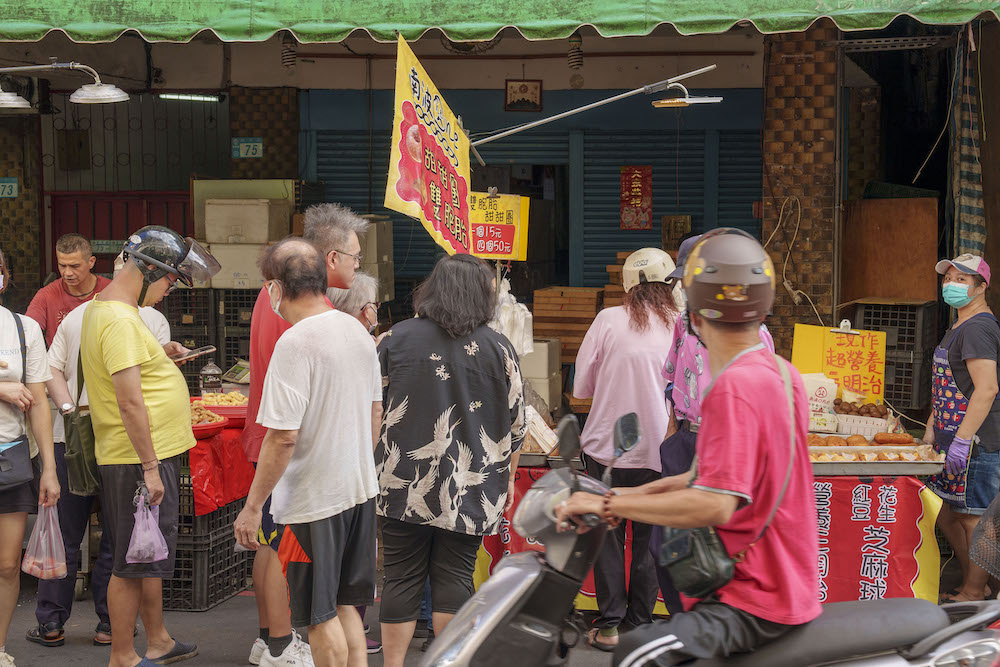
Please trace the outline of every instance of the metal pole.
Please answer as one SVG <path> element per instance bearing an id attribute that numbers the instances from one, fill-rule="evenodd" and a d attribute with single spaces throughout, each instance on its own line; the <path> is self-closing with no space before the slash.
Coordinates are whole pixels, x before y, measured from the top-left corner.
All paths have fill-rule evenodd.
<path id="1" fill-rule="evenodd" d="M 669 85 L 694 76 L 716 69 L 717 65 L 713 64 L 702 68 L 678 75 L 669 79 L 652 84 L 571 110 L 543 119 L 525 124 L 478 140 L 470 144 L 474 148 L 480 145 L 500 139 L 590 110 L 640 94 L 652 94 L 664 91 Z"/>
<path id="2" fill-rule="evenodd" d="M 58 63 L 54 62 L 46 65 L 31 65 L 0 67 L 0 73 L 22 73 L 48 71 L 52 71 L 66 69 L 84 71 L 91 75 L 95 80 L 95 82 L 100 83 L 100 78 L 97 72 L 91 67 L 74 62 L 64 63 Z"/>

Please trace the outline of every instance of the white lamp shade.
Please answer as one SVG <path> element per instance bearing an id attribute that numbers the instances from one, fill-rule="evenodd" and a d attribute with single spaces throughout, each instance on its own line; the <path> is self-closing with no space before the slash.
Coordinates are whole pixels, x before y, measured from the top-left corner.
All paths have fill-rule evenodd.
<path id="1" fill-rule="evenodd" d="M 31 106 L 28 100 L 13 92 L 6 92 L 0 91 L 0 109 L 27 109 Z"/>
<path id="2" fill-rule="evenodd" d="M 86 84 L 71 95 L 70 101 L 74 103 L 85 104 L 98 104 L 120 102 L 127 101 L 129 98 L 128 94 L 115 86 L 111 84 L 100 83 L 102 84 Z"/>

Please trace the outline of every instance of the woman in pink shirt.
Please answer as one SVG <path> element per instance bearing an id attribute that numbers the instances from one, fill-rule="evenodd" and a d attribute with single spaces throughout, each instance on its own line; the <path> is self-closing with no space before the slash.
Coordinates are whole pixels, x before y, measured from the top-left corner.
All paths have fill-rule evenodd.
<path id="1" fill-rule="evenodd" d="M 605 309 L 598 315 L 582 343 L 576 362 L 574 394 L 577 398 L 593 398 L 593 406 L 582 433 L 581 442 L 588 474 L 599 478 L 613 458 L 613 429 L 615 421 L 624 414 L 636 412 L 640 419 L 642 439 L 636 448 L 622 456 L 614 465 L 613 487 L 639 486 L 660 478 L 659 446 L 667 432 L 670 415 L 664 396 L 666 382 L 661 373 L 664 356 L 672 340 L 679 309 L 674 294 L 674 281 L 669 277 L 675 266 L 669 255 L 660 249 L 646 248 L 631 254 L 623 267 L 623 279 L 626 292 L 624 306 Z M 632 554 L 629 583 L 626 590 L 624 551 L 626 529 L 623 523 L 611 532 L 596 562 L 594 571 L 599 615 L 588 637 L 592 646 L 610 652 L 617 646 L 619 625 L 627 629 L 651 622 L 658 587 L 653 558 L 649 548 L 650 525 L 632 522 Z"/>

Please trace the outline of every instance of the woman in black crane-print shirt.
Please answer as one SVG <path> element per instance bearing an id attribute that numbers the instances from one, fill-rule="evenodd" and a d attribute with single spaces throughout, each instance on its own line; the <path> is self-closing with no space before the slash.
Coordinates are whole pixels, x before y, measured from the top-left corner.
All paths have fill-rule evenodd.
<path id="1" fill-rule="evenodd" d="M 518 358 L 509 340 L 486 325 L 495 311 L 496 297 L 490 271 L 482 261 L 464 254 L 443 258 L 415 296 L 414 305 L 419 317 L 395 325 L 378 347 L 385 387 L 383 428 L 374 454 L 381 492 L 376 501 L 382 527 L 386 578 L 381 611 L 386 667 L 400 667 L 415 626 L 425 579 L 430 576 L 435 628 L 438 633 L 472 594 L 476 556 L 483 535 L 495 534 L 512 500 L 514 474 L 525 428 L 523 385 Z"/>

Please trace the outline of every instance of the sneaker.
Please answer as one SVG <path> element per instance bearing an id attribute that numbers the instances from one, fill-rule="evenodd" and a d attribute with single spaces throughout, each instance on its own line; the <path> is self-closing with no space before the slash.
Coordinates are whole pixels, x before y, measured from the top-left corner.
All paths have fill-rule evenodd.
<path id="1" fill-rule="evenodd" d="M 0 652 L 0 667 L 16 667 L 15 665 L 13 656 L 5 652 Z"/>
<path id="2" fill-rule="evenodd" d="M 363 626 L 364 634 L 367 635 L 370 633 L 370 628 L 369 624 L 365 623 Z"/>
<path id="3" fill-rule="evenodd" d="M 267 642 L 258 637 L 255 641 L 252 647 L 249 658 L 249 663 L 252 665 L 260 665 L 263 654 L 268 648 Z"/>
<path id="4" fill-rule="evenodd" d="M 366 639 L 367 647 L 367 654 L 376 654 L 382 652 L 382 644 L 378 641 L 371 639 Z"/>
<path id="5" fill-rule="evenodd" d="M 298 633 L 293 630 L 293 640 L 285 649 L 280 656 L 276 657 L 272 656 L 269 650 L 265 650 L 261 658 L 260 667 L 315 667 L 309 644 L 303 641 Z"/>

